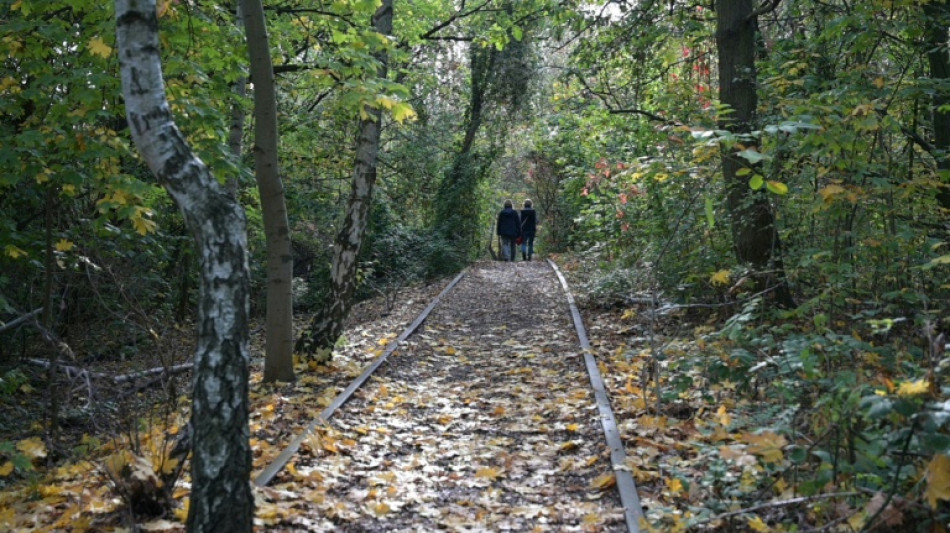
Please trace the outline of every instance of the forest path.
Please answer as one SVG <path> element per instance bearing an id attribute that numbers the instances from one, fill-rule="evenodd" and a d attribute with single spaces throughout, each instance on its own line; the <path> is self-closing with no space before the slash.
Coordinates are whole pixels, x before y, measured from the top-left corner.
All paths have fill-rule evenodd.
<path id="1" fill-rule="evenodd" d="M 272 531 L 625 531 L 623 511 L 613 483 L 609 455 L 565 297 L 553 270 L 542 261 L 476 264 L 419 328 L 332 419 L 306 439 L 297 457 L 262 494 L 257 516 Z"/>

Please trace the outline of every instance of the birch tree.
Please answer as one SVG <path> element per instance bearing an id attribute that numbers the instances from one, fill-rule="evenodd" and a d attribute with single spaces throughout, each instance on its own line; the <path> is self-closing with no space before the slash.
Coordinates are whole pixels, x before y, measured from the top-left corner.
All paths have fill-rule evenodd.
<path id="1" fill-rule="evenodd" d="M 188 518 L 189 531 L 252 532 L 253 502 L 249 478 L 251 463 L 248 421 L 248 344 L 249 282 L 245 215 L 239 204 L 215 179 L 208 168 L 193 152 L 174 122 L 166 97 L 159 53 L 158 25 L 155 0 L 116 0 L 117 43 L 127 118 L 133 139 L 147 165 L 177 204 L 196 243 L 201 287 L 198 305 L 198 338 L 194 362 L 192 424 L 193 428 L 192 487 Z"/>
<path id="2" fill-rule="evenodd" d="M 381 132 L 382 112 L 379 108 L 367 107 L 359 125 L 351 192 L 342 224 L 335 241 L 331 271 L 331 295 L 313 318 L 308 331 L 301 336 L 297 343 L 298 350 L 317 355 L 318 360 L 328 360 L 336 340 L 343 332 L 345 321 L 350 311 L 357 283 L 358 259 L 368 221 L 377 174 L 377 161 Z M 384 0 L 373 16 L 374 30 L 382 35 L 392 34 L 393 7 L 392 0 Z M 375 54 L 379 64 L 377 77 L 385 80 L 388 70 L 388 56 L 384 49 Z"/>

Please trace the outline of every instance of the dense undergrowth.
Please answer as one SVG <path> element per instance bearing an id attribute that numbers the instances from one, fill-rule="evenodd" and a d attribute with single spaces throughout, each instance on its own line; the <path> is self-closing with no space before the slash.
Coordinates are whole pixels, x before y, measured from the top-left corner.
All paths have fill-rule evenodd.
<path id="1" fill-rule="evenodd" d="M 942 313 L 904 306 L 896 315 L 894 306 L 853 301 L 831 313 L 829 303 L 810 301 L 793 310 L 772 308 L 764 295 L 740 294 L 707 304 L 672 300 L 636 280 L 648 277 L 587 256 L 577 262 L 573 274 L 604 337 L 601 354 L 612 370 L 615 406 L 626 412 L 628 448 L 653 532 L 698 529 L 768 531 L 826 530 L 831 531 L 943 531 L 950 517 L 947 452 L 950 445 L 946 345 Z"/>

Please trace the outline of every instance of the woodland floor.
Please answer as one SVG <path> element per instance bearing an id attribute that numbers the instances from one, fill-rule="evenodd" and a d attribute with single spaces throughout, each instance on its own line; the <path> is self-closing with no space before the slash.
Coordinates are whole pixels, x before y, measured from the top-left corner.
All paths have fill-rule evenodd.
<path id="1" fill-rule="evenodd" d="M 564 294 L 546 261 L 513 263 L 487 262 L 474 265 L 456 288 L 438 305 L 423 325 L 329 421 L 304 442 L 300 452 L 267 488 L 257 489 L 256 521 L 261 531 L 625 531 L 603 434 Z M 702 502 L 703 458 L 724 439 L 739 445 L 731 454 L 731 475 L 738 479 L 756 464 L 756 459 L 783 444 L 726 434 L 720 426 L 724 414 L 706 413 L 691 404 L 689 393 L 657 414 L 645 403 L 641 390 L 645 320 L 631 310 L 582 310 L 594 353 L 604 377 L 647 517 L 656 524 Z M 128 449 L 158 473 L 171 467 L 165 459 L 172 439 L 188 418 L 184 412 L 143 416 L 138 427 L 119 438 L 76 437 L 87 446 L 54 465 L 24 476 L 0 478 L 0 530 L 123 531 L 180 531 L 187 512 L 187 468 L 172 495 L 172 510 L 151 517 L 131 514 L 109 471 L 130 461 Z M 256 475 L 411 322 L 443 286 L 445 282 L 402 291 L 396 300 L 378 299 L 359 305 L 345 339 L 328 366 L 299 364 L 296 383 L 272 385 L 260 384 L 260 338 L 255 337 L 251 393 L 251 441 Z M 47 456 L 41 441 L 5 430 L 0 439 L 18 439 L 17 450 Z M 738 523 L 711 519 L 706 528 L 733 531 L 747 530 L 747 516 Z M 3 405 L 0 414 L 12 417 L 10 405 Z M 26 404 L 21 396 L 10 404 Z"/>

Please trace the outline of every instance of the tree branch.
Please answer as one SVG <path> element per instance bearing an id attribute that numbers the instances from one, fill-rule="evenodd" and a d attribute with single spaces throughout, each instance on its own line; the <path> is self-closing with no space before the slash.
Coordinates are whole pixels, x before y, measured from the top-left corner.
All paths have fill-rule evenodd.
<path id="1" fill-rule="evenodd" d="M 774 11 L 777 7 L 781 0 L 768 0 L 761 5 L 758 9 L 754 11 L 748 16 L 747 20 L 751 20 L 760 16 Z"/>

